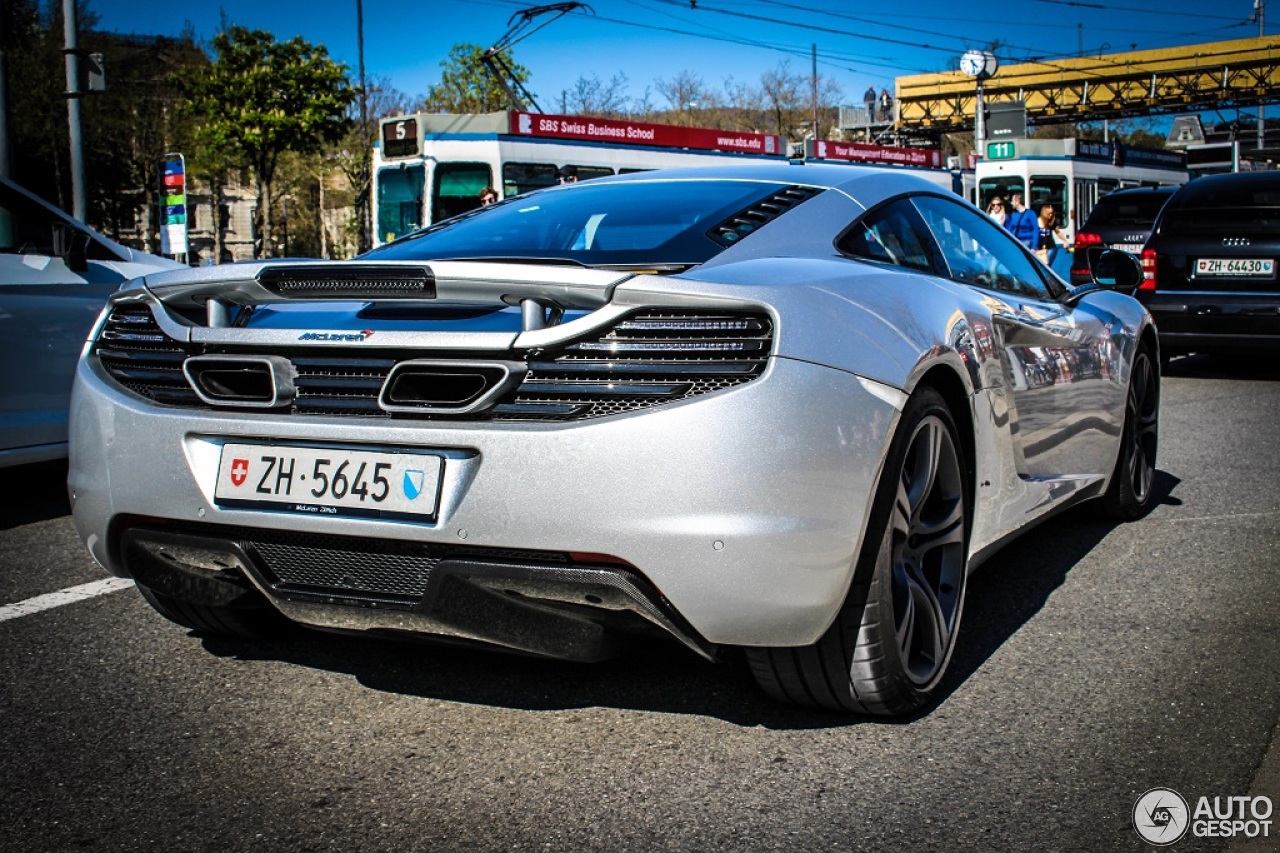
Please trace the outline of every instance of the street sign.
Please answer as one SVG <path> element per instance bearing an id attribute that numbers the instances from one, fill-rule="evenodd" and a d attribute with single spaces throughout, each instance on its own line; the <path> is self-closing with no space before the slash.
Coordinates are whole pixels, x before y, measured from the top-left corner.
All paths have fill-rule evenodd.
<path id="1" fill-rule="evenodd" d="M 1016 147 L 1014 142 L 1006 141 L 1000 142 L 990 142 L 987 144 L 986 157 L 991 160 L 996 160 L 1013 159 L 1016 155 Z"/>
<path id="2" fill-rule="evenodd" d="M 159 177 L 160 213 L 161 253 L 167 255 L 186 255 L 189 251 L 185 161 L 182 154 L 167 154 L 160 164 Z"/>

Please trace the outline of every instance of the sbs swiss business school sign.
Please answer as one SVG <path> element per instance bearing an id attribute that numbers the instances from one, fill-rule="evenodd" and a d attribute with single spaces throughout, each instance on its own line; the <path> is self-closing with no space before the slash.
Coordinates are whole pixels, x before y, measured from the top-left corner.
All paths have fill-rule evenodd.
<path id="1" fill-rule="evenodd" d="M 782 156 L 780 137 L 774 135 L 694 128 L 611 119 L 521 112 L 511 112 L 510 117 L 512 135 L 618 144 L 679 148 L 763 155 Z"/>

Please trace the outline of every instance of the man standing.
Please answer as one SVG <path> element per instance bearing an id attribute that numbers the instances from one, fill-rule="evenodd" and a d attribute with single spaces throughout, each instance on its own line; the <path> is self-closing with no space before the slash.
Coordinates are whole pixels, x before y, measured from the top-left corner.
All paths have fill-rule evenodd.
<path id="1" fill-rule="evenodd" d="M 867 111 L 868 119 L 868 124 L 875 123 L 876 102 L 877 96 L 873 85 L 870 85 L 864 94 L 864 103 Z"/>
<path id="2" fill-rule="evenodd" d="M 1011 208 L 1004 223 L 1006 228 L 1018 239 L 1034 251 L 1039 237 L 1039 224 L 1038 217 L 1024 206 L 1024 195 L 1020 192 L 1012 192 L 1009 197 Z"/>

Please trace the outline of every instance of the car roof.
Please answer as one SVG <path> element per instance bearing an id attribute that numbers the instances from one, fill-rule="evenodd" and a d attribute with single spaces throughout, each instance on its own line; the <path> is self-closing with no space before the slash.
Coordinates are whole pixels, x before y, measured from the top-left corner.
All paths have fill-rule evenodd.
<path id="1" fill-rule="evenodd" d="M 857 188 L 875 186 L 880 191 L 906 192 L 913 189 L 940 190 L 937 184 L 918 174 L 917 170 L 904 167 L 806 163 L 801 161 L 784 162 L 749 162 L 645 171 L 590 179 L 591 184 L 653 181 L 690 180 L 745 180 L 791 185 L 795 184 L 854 193 Z"/>

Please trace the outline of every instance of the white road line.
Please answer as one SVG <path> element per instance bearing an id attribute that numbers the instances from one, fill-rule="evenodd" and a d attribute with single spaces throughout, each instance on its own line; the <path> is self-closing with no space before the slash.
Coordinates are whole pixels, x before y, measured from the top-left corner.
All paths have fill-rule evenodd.
<path id="1" fill-rule="evenodd" d="M 36 613 L 45 610 L 88 599 L 135 586 L 132 580 L 113 577 L 41 595 L 16 603 L 0 606 L 0 622 Z"/>

